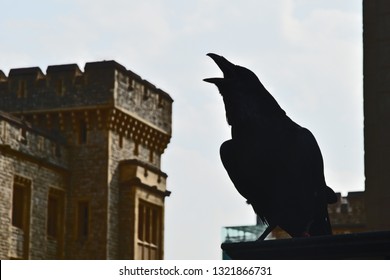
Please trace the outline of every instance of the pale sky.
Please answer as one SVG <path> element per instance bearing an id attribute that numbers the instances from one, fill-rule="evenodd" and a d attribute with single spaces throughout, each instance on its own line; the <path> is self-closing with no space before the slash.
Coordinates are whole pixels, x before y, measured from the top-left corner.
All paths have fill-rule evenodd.
<path id="1" fill-rule="evenodd" d="M 215 87 L 202 81 L 206 77 L 222 76 L 218 68 L 205 53 L 212 52 L 222 55 L 234 63 L 252 69 L 290 117 L 313 132 L 323 153 L 327 183 L 336 191 L 343 192 L 364 190 L 362 37 L 362 0 L 197 0 L 191 1 L 169 0 L 34 0 L 0 0 L 0 68 L 7 76 L 10 68 L 38 66 L 45 72 L 48 65 L 77 63 L 82 70 L 86 62 L 112 59 L 143 77 L 170 94 L 175 101 L 173 105 L 173 138 L 162 158 L 162 170 L 168 174 L 168 189 L 173 192 L 166 200 L 165 259 L 220 259 L 221 227 L 227 226 L 255 224 L 255 215 L 230 182 L 219 158 L 219 145 L 230 137 L 230 129 L 226 122 L 222 100 Z"/>

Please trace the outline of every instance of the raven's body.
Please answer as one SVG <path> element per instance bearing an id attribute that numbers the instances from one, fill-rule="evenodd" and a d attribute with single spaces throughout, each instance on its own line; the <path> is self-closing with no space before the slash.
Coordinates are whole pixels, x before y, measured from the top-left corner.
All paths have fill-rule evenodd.
<path id="1" fill-rule="evenodd" d="M 227 119 L 232 128 L 232 139 L 223 143 L 220 150 L 221 159 L 229 176 L 239 193 L 246 198 L 262 221 L 269 225 L 268 230 L 258 239 L 263 240 L 274 227 L 279 226 L 293 237 L 331 234 L 331 228 L 328 217 L 327 204 L 336 200 L 335 194 L 326 184 L 324 176 L 322 155 L 316 140 L 309 130 L 300 126 L 291 120 L 280 107 L 273 97 L 264 87 L 253 72 L 243 67 L 232 64 L 223 57 L 213 54 L 209 54 L 222 70 L 225 78 L 212 78 L 204 80 L 216 84 L 224 100 Z"/>

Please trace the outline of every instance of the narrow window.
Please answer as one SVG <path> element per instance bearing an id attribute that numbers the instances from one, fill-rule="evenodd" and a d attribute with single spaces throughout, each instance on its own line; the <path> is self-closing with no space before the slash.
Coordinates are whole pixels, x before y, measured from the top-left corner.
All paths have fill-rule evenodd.
<path id="1" fill-rule="evenodd" d="M 142 201 L 140 201 L 138 219 L 138 239 L 147 243 L 158 245 L 159 243 L 159 238 L 161 234 L 161 227 L 160 229 L 161 221 L 161 207 Z"/>
<path id="2" fill-rule="evenodd" d="M 145 208 L 143 204 L 140 204 L 139 208 L 138 219 L 138 239 L 142 241 L 144 240 L 144 224 Z"/>
<path id="3" fill-rule="evenodd" d="M 119 135 L 119 148 L 123 148 L 123 136 L 121 135 Z"/>
<path id="4" fill-rule="evenodd" d="M 58 237 L 59 217 L 60 213 L 59 208 L 59 199 L 58 197 L 51 194 L 49 194 L 47 212 L 48 210 L 47 217 L 47 235 L 53 238 L 57 238 Z"/>
<path id="5" fill-rule="evenodd" d="M 151 211 L 150 207 L 145 207 L 145 212 L 144 221 L 143 221 L 145 229 L 145 233 L 142 239 L 148 243 L 150 243 L 150 238 L 151 232 L 153 229 L 151 227 L 150 215 Z"/>
<path id="6" fill-rule="evenodd" d="M 159 93 L 158 98 L 158 108 L 164 108 L 164 103 L 163 99 Z"/>
<path id="7" fill-rule="evenodd" d="M 58 80 L 57 81 L 56 88 L 56 92 L 57 96 L 64 96 L 64 88 L 63 81 L 64 80 L 60 79 Z"/>
<path id="8" fill-rule="evenodd" d="M 12 225 L 21 229 L 24 229 L 25 223 L 25 218 L 26 214 L 25 210 L 26 206 L 26 192 L 25 187 L 22 186 L 18 184 L 14 184 L 13 189 L 13 194 L 12 215 Z"/>
<path id="9" fill-rule="evenodd" d="M 12 206 L 12 225 L 19 228 L 23 230 L 28 230 L 28 225 L 30 217 L 30 201 L 31 197 L 30 192 L 31 181 L 25 178 L 19 176 L 15 176 L 14 179 L 13 189 Z"/>
<path id="10" fill-rule="evenodd" d="M 61 147 L 59 143 L 55 143 L 54 146 L 54 155 L 59 158 L 61 158 L 62 154 L 61 153 Z"/>
<path id="11" fill-rule="evenodd" d="M 139 147 L 138 143 L 135 143 L 133 153 L 136 157 L 137 156 L 139 155 Z"/>
<path id="12" fill-rule="evenodd" d="M 79 201 L 78 205 L 77 214 L 77 235 L 78 239 L 84 239 L 88 238 L 89 232 L 89 205 L 88 201 Z"/>
<path id="13" fill-rule="evenodd" d="M 134 89 L 134 80 L 130 79 L 129 78 L 128 91 L 132 92 Z"/>
<path id="14" fill-rule="evenodd" d="M 8 138 L 7 127 L 7 122 L 2 122 L 1 138 L 1 141 L 2 139 L 4 144 L 4 142 L 6 143 L 8 139 L 6 138 Z"/>
<path id="15" fill-rule="evenodd" d="M 47 236 L 56 239 L 61 239 L 63 236 L 64 210 L 64 198 L 65 196 L 63 191 L 56 189 L 51 188 L 48 195 L 47 216 Z"/>
<path id="16" fill-rule="evenodd" d="M 25 145 L 28 143 L 27 140 L 27 129 L 24 127 L 22 127 L 21 129 L 20 127 L 19 142 Z"/>
<path id="17" fill-rule="evenodd" d="M 145 259 L 160 259 L 162 256 L 162 208 L 156 205 L 141 200 L 139 201 L 138 224 L 138 242 L 139 250 L 141 253 L 140 258 Z"/>
<path id="18" fill-rule="evenodd" d="M 26 91 L 26 81 L 22 80 L 20 81 L 19 82 L 19 86 L 17 94 L 18 99 L 19 98 L 25 98 L 27 96 Z"/>
<path id="19" fill-rule="evenodd" d="M 145 101 L 149 99 L 150 97 L 151 96 L 149 91 L 145 88 L 144 90 L 143 97 L 143 101 Z"/>
<path id="20" fill-rule="evenodd" d="M 81 120 L 79 123 L 79 138 L 78 140 L 79 144 L 86 144 L 87 142 L 87 127 L 85 122 Z"/>
<path id="21" fill-rule="evenodd" d="M 159 226 L 160 219 L 158 210 L 156 209 L 152 209 L 151 214 L 151 225 L 153 229 L 151 232 L 151 243 L 154 244 L 158 244 Z"/>
<path id="22" fill-rule="evenodd" d="M 45 141 L 44 143 L 44 138 L 42 136 L 38 136 L 37 141 L 37 146 L 39 151 L 41 152 L 45 150 L 44 147 Z"/>

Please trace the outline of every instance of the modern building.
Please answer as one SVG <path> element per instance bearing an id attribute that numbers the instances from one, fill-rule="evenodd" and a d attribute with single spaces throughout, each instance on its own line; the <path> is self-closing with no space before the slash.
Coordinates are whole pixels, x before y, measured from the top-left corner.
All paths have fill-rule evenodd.
<path id="1" fill-rule="evenodd" d="M 82 72 L 76 64 L 49 66 L 45 75 L 39 67 L 11 69 L 8 76 L 0 71 L 0 253 L 0 259 L 162 259 L 164 255 L 164 200 L 170 193 L 166 187 L 167 174 L 161 171 L 161 158 L 171 138 L 172 98 L 165 92 L 114 61 L 88 62 Z"/>

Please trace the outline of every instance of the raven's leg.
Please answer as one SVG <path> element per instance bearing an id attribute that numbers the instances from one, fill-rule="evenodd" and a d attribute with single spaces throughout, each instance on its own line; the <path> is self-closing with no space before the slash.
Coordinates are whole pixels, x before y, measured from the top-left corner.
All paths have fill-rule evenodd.
<path id="1" fill-rule="evenodd" d="M 273 231 L 271 230 L 274 230 L 276 226 L 274 225 L 269 225 L 256 241 L 257 242 L 264 241 L 267 236 Z"/>

